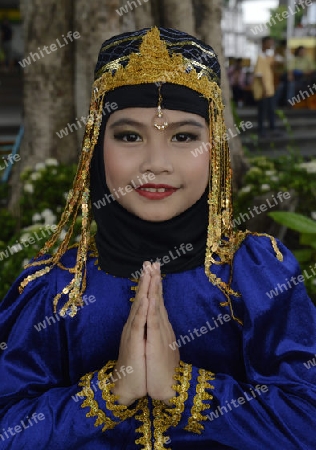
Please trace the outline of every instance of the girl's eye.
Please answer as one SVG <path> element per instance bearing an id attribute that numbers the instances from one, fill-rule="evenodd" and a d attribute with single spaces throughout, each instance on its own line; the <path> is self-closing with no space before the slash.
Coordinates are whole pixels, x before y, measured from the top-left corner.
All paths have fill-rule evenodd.
<path id="1" fill-rule="evenodd" d="M 190 133 L 178 133 L 172 137 L 172 141 L 174 142 L 178 142 L 187 143 L 192 141 L 196 141 L 198 137 L 197 135 Z"/>
<path id="2" fill-rule="evenodd" d="M 123 133 L 118 133 L 114 135 L 114 137 L 117 141 L 118 140 L 126 142 L 140 142 L 141 140 L 141 138 L 139 134 L 132 132 L 121 132 Z"/>

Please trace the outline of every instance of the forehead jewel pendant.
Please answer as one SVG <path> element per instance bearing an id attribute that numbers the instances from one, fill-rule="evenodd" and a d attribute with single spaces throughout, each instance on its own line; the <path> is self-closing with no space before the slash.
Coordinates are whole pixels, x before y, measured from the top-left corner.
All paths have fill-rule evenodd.
<path id="1" fill-rule="evenodd" d="M 163 114 L 161 105 L 162 103 L 162 98 L 161 91 L 162 83 L 159 83 L 158 94 L 159 96 L 158 101 L 157 114 L 154 122 L 154 126 L 160 131 L 161 131 L 165 130 L 168 126 L 169 125 L 167 121 L 165 119 L 164 121 Z"/>

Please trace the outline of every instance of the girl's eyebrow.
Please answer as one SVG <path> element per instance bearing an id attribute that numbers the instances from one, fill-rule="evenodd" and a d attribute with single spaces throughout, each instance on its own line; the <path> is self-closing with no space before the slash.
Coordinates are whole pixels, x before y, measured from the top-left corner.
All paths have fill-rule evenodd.
<path id="1" fill-rule="evenodd" d="M 133 126 L 141 128 L 146 128 L 145 124 L 136 120 L 128 118 L 121 118 L 112 123 L 110 126 L 111 129 L 120 126 L 126 125 Z M 169 124 L 168 128 L 174 129 L 183 126 L 194 126 L 200 128 L 204 128 L 204 125 L 197 121 L 192 119 L 187 119 L 189 120 L 184 120 L 176 122 L 169 122 Z"/>

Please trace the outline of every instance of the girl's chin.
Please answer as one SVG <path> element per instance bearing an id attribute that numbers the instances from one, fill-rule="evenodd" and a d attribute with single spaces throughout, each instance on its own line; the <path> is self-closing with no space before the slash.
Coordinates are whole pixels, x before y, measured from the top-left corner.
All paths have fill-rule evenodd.
<path id="1" fill-rule="evenodd" d="M 130 208 L 131 207 L 126 208 L 129 212 L 143 220 L 154 222 L 161 222 L 169 220 L 179 215 L 183 212 L 185 211 L 185 209 L 180 211 L 175 211 L 173 207 L 172 210 L 168 211 L 167 212 L 165 206 L 162 211 L 159 211 L 159 209 L 158 205 L 156 205 L 151 208 L 146 208 L 146 210 L 139 208 L 134 208 L 136 209 Z M 152 209 L 152 211 L 148 210 Z"/>

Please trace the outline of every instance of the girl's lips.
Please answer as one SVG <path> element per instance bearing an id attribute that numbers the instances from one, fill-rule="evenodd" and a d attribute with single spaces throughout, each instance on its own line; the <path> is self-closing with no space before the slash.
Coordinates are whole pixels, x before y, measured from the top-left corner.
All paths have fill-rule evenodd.
<path id="1" fill-rule="evenodd" d="M 172 195 L 174 193 L 179 189 L 168 185 L 164 185 L 160 184 L 160 185 L 147 184 L 141 186 L 136 189 L 136 192 L 140 195 L 151 200 L 160 200 Z"/>

